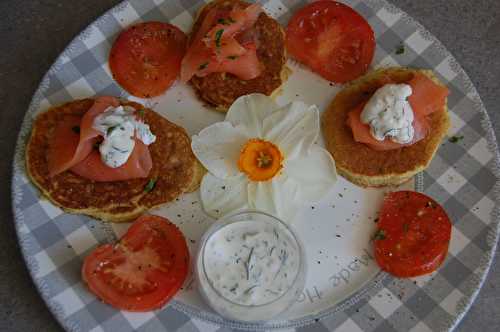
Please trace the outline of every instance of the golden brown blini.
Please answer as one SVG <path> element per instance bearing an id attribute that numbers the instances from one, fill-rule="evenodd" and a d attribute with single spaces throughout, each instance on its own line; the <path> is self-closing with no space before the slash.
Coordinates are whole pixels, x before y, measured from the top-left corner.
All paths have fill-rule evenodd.
<path id="1" fill-rule="evenodd" d="M 327 148 L 335 160 L 338 173 L 357 185 L 365 187 L 376 187 L 396 185 L 406 182 L 416 174 L 427 168 L 435 154 L 450 125 L 446 101 L 442 109 L 429 115 L 430 130 L 425 138 L 412 145 L 393 150 L 381 151 L 376 151 L 364 144 L 354 141 L 351 129 L 346 123 L 348 113 L 356 106 L 369 99 L 374 92 L 389 80 L 396 83 L 408 82 L 416 72 L 424 74 L 438 84 L 443 85 L 430 70 L 421 70 L 397 67 L 377 70 L 366 75 L 352 82 L 334 97 L 333 101 L 323 115 L 322 120 L 322 128 Z"/>
<path id="2" fill-rule="evenodd" d="M 116 222 L 123 222 L 133 220 L 145 211 L 159 206 L 173 200 L 183 193 L 193 191 L 197 189 L 205 171 L 191 151 L 191 142 L 190 138 L 184 129 L 172 123 L 153 111 L 133 102 L 121 103 L 144 111 L 144 119 L 156 136 L 156 141 L 148 147 L 154 163 L 148 178 L 109 182 L 97 182 L 86 179 L 73 173 L 69 170 L 49 178 L 47 155 L 51 135 L 59 121 L 63 121 L 66 115 L 83 115 L 93 104 L 93 99 L 84 99 L 70 102 L 60 106 L 52 108 L 38 115 L 34 122 L 30 139 L 26 149 L 26 167 L 28 175 L 35 185 L 40 189 L 41 193 L 53 203 L 68 212 L 88 215 L 105 221 Z M 156 180 L 153 190 L 149 191 L 144 189 L 152 179 Z"/>

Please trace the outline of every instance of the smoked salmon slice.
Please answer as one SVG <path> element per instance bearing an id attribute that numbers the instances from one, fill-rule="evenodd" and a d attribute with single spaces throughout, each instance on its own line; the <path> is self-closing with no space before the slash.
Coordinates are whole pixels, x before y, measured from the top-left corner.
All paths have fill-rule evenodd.
<path id="1" fill-rule="evenodd" d="M 49 175 L 52 177 L 65 171 L 85 159 L 91 151 L 96 139 L 101 134 L 91 127 L 96 116 L 104 112 L 107 108 L 111 106 L 115 107 L 119 105 L 119 101 L 115 97 L 104 96 L 96 99 L 92 107 L 84 114 L 83 118 L 75 116 L 69 116 L 59 123 L 55 130 L 50 143 L 49 142 L 48 161 Z"/>
<path id="2" fill-rule="evenodd" d="M 388 139 L 381 141 L 376 140 L 370 133 L 370 126 L 361 122 L 360 117 L 362 111 L 365 103 L 362 103 L 356 107 L 348 114 L 347 125 L 351 128 L 353 135 L 355 141 L 366 144 L 373 149 L 379 151 L 396 149 L 416 143 L 427 136 L 430 126 L 427 119 L 428 115 L 442 108 L 449 92 L 447 88 L 439 85 L 423 74 L 417 73 L 408 83 L 412 88 L 412 94 L 408 100 L 414 112 L 414 120 L 413 125 L 415 132 L 413 140 L 409 143 L 405 144 L 396 143 Z"/>
<path id="3" fill-rule="evenodd" d="M 49 175 L 54 176 L 68 170 L 87 179 L 101 182 L 108 181 L 117 181 L 147 177 L 152 167 L 152 159 L 148 147 L 141 141 L 136 138 L 134 148 L 129 158 L 125 164 L 117 168 L 110 168 L 102 162 L 99 151 L 94 146 L 103 134 L 93 128 L 93 123 L 96 117 L 111 107 L 117 107 L 121 104 L 117 98 L 109 96 L 97 97 L 92 107 L 82 116 L 72 115 L 66 116 L 57 126 L 49 143 L 48 158 Z"/>
<path id="4" fill-rule="evenodd" d="M 219 62 L 215 60 L 214 61 L 210 61 L 206 67 L 198 71 L 197 76 L 204 77 L 213 72 L 228 72 L 233 74 L 244 80 L 249 80 L 259 76 L 262 70 L 262 65 L 259 61 L 256 52 L 256 48 L 255 44 L 244 45 L 250 51 L 232 60 Z"/>
<path id="5" fill-rule="evenodd" d="M 202 77 L 214 72 L 225 72 L 230 73 L 244 80 L 248 80 L 258 77 L 263 70 L 262 65 L 259 61 L 257 55 L 257 49 L 255 40 L 247 41 L 243 43 L 237 39 L 239 34 L 247 34 L 251 30 L 262 10 L 261 6 L 257 4 L 253 4 L 244 9 L 234 8 L 229 12 L 221 12 L 216 8 L 211 9 L 206 15 L 189 48 L 185 56 L 182 61 L 181 70 L 181 82 L 188 82 L 194 75 Z"/>
<path id="6" fill-rule="evenodd" d="M 409 101 L 413 109 L 418 109 L 418 113 L 425 116 L 441 109 L 445 102 L 449 92 L 447 88 L 436 83 L 431 79 L 421 73 L 415 74 L 415 75 L 408 83 L 412 88 L 413 92 L 408 98 Z"/>
<path id="7" fill-rule="evenodd" d="M 91 140 L 86 141 L 80 144 L 80 126 L 82 117 L 69 115 L 64 118 L 55 129 L 49 142 L 48 157 L 48 168 L 50 177 L 54 176 L 68 169 L 75 164 L 82 160 L 92 151 L 93 143 Z M 79 156 L 77 156 L 77 148 L 78 150 Z"/>
<path id="8" fill-rule="evenodd" d="M 413 124 L 414 130 L 415 130 L 413 140 L 406 144 L 402 144 L 396 143 L 388 139 L 381 141 L 376 140 L 370 133 L 370 126 L 361 122 L 360 117 L 365 104 L 363 102 L 348 114 L 347 125 L 351 127 L 353 134 L 354 140 L 358 142 L 364 143 L 373 149 L 378 151 L 398 149 L 404 146 L 408 146 L 413 144 L 424 138 L 427 134 L 429 127 L 427 120 L 419 115 L 415 116 Z"/>
<path id="9" fill-rule="evenodd" d="M 85 178 L 98 182 L 119 181 L 137 178 L 143 178 L 147 177 L 153 165 L 151 155 L 147 146 L 136 138 L 134 148 L 129 158 L 125 164 L 117 168 L 111 168 L 102 162 L 100 154 L 98 150 L 94 150 L 82 161 L 71 168 L 72 172 Z"/>

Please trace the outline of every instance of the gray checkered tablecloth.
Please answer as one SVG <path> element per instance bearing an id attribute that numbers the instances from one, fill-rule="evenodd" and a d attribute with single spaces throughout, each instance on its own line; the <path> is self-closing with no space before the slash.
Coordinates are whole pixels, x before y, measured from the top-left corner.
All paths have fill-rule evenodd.
<path id="1" fill-rule="evenodd" d="M 444 142 L 429 168 L 423 173 L 422 184 L 424 192 L 441 202 L 454 223 L 448 258 L 438 272 L 417 280 L 398 280 L 382 274 L 363 290 L 326 312 L 302 321 L 291 323 L 285 331 L 436 331 L 452 329 L 465 313 L 476 295 L 489 268 L 498 237 L 498 219 L 499 163 L 496 140 L 486 112 L 475 89 L 466 74 L 441 44 L 420 25 L 398 9 L 383 1 L 345 1 L 368 20 L 378 37 L 374 67 L 397 65 L 434 69 L 439 78 L 447 84 L 451 92 L 448 101 L 452 123 L 451 134 L 465 137 L 457 143 Z M 74 99 L 83 90 L 102 95 L 106 94 L 127 97 L 126 93 L 112 80 L 106 62 L 111 43 L 122 28 L 135 21 L 162 20 L 181 26 L 191 21 L 197 10 L 205 2 L 198 0 L 138 0 L 125 1 L 105 14 L 74 39 L 49 71 L 34 96 L 20 133 L 14 165 L 13 198 L 18 236 L 26 262 L 39 291 L 58 320 L 68 331 L 230 331 L 236 325 L 204 315 L 176 302 L 159 311 L 138 314 L 118 311 L 96 299 L 82 283 L 80 275 L 82 260 L 96 245 L 112 240 L 114 236 L 100 222 L 84 216 L 66 214 L 45 200 L 40 199 L 39 194 L 26 177 L 24 166 L 24 150 L 34 114 L 49 107 Z M 294 11 L 303 5 L 305 1 L 287 0 L 262 1 L 268 12 L 278 18 L 282 24 L 286 23 Z M 266 331 L 275 327 L 271 324 L 254 328 Z M 406 52 L 399 54 L 394 51 L 403 44 Z"/>

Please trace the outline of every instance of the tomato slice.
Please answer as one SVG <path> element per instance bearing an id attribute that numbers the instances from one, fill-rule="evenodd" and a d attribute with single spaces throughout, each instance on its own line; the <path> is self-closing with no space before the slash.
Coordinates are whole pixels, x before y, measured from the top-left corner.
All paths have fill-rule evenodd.
<path id="1" fill-rule="evenodd" d="M 146 215 L 138 218 L 128 230 L 126 234 L 114 245 L 108 244 L 100 246 L 85 258 L 82 270 L 82 276 L 91 291 L 105 302 L 117 308 L 129 311 L 147 311 L 156 309 L 161 307 L 174 296 L 186 279 L 189 265 L 189 252 L 184 236 L 174 224 L 162 217 L 150 215 Z"/>
<path id="2" fill-rule="evenodd" d="M 385 196 L 382 208 L 379 215 L 378 230 L 374 239 L 375 247 L 375 257 L 377 262 L 382 269 L 397 277 L 415 277 L 433 272 L 440 266 L 446 257 L 451 236 L 451 223 L 444 209 L 433 199 L 421 193 L 410 191 L 399 191 L 390 193 Z"/>
<path id="3" fill-rule="evenodd" d="M 295 14 L 289 22 L 287 28 L 287 49 L 291 56 L 308 66 L 314 71 L 330 81 L 341 83 L 352 80 L 364 74 L 372 61 L 375 49 L 375 40 L 374 33 L 367 21 L 349 6 L 334 1 L 325 0 L 314 2 L 305 6 Z"/>
<path id="4" fill-rule="evenodd" d="M 175 26 L 160 22 L 146 22 L 132 26 L 120 33 L 112 47 L 109 58 L 109 65 L 114 78 L 126 91 L 135 96 L 143 98 L 147 98 L 160 95 L 170 87 L 180 73 L 181 62 L 186 50 L 187 38 L 185 34 Z"/>

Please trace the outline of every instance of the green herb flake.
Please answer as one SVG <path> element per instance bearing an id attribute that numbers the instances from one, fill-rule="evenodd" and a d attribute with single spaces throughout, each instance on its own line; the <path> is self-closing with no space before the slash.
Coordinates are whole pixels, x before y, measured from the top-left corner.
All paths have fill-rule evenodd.
<path id="1" fill-rule="evenodd" d="M 456 143 L 465 138 L 463 137 L 465 136 L 453 136 L 449 138 L 449 142 L 454 143 Z"/>
<path id="2" fill-rule="evenodd" d="M 153 179 L 150 179 L 146 186 L 145 185 L 144 191 L 147 193 L 151 192 L 155 187 L 157 180 L 156 178 L 151 178 Z"/>
<path id="3" fill-rule="evenodd" d="M 141 109 L 137 111 L 137 112 L 140 117 L 144 117 L 145 113 L 144 109 Z"/>
<path id="4" fill-rule="evenodd" d="M 404 233 L 408 233 L 409 228 L 409 224 L 408 223 L 404 223 L 403 225 L 403 229 Z"/>
<path id="5" fill-rule="evenodd" d="M 112 126 L 114 127 L 109 127 L 106 132 L 106 136 L 110 136 L 110 134 L 119 126 Z"/>
<path id="6" fill-rule="evenodd" d="M 102 142 L 95 142 L 93 145 L 93 149 L 95 149 L 95 150 L 99 149 L 99 147 L 101 143 Z"/>
<path id="7" fill-rule="evenodd" d="M 222 35 L 224 31 L 224 29 L 220 29 L 216 31 L 215 36 L 215 41 L 216 47 L 220 47 L 221 45 L 221 41 Z"/>
<path id="8" fill-rule="evenodd" d="M 402 44 L 400 44 L 397 48 L 395 52 L 398 55 L 400 55 L 404 53 L 405 51 L 405 46 Z"/>
<path id="9" fill-rule="evenodd" d="M 231 23 L 235 23 L 236 22 L 232 17 L 228 17 L 228 21 Z"/>
<path id="10" fill-rule="evenodd" d="M 223 18 L 219 18 L 217 22 L 220 24 L 225 25 L 229 25 L 234 22 L 234 19 L 232 23 L 231 21 L 232 19 L 230 18 L 227 20 Z"/>
<path id="11" fill-rule="evenodd" d="M 73 126 L 72 129 L 72 131 L 76 133 L 77 134 L 81 133 L 80 132 L 80 127 L 78 126 Z"/>
<path id="12" fill-rule="evenodd" d="M 238 58 L 239 57 L 235 55 L 231 55 L 226 57 L 229 58 L 227 59 L 234 60 Z"/>
<path id="13" fill-rule="evenodd" d="M 198 68 L 199 70 L 203 70 L 203 69 L 207 68 L 208 64 L 208 62 L 204 62 L 206 63 L 202 63 Z"/>
<path id="14" fill-rule="evenodd" d="M 382 229 L 378 229 L 374 235 L 372 239 L 373 240 L 382 240 L 386 239 L 386 235 L 384 230 Z"/>

